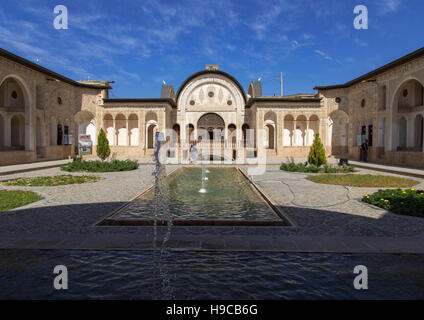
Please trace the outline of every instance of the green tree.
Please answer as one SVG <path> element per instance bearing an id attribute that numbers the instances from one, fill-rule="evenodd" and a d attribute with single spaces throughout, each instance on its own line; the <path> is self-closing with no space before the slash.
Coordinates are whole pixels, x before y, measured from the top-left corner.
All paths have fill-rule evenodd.
<path id="1" fill-rule="evenodd" d="M 326 159 L 325 149 L 321 141 L 319 134 L 317 133 L 315 136 L 312 146 L 311 146 L 308 158 L 308 162 L 311 164 L 318 166 L 318 167 L 327 163 L 327 157 Z"/>
<path id="2" fill-rule="evenodd" d="M 96 151 L 98 157 L 103 161 L 109 157 L 111 150 L 110 152 L 109 142 L 103 129 L 100 129 L 100 131 L 98 137 L 98 141 Z"/>

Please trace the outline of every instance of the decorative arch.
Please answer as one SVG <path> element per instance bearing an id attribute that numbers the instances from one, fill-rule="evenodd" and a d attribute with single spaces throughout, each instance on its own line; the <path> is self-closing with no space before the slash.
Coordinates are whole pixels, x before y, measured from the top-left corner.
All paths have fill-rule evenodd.
<path id="1" fill-rule="evenodd" d="M 132 113 L 128 118 L 128 126 L 129 142 L 129 146 L 138 146 L 139 144 L 139 122 L 138 115 L 134 113 Z"/>
<path id="2" fill-rule="evenodd" d="M 296 119 L 295 138 L 295 145 L 298 146 L 304 146 L 306 145 L 306 141 L 307 121 L 307 117 L 304 115 L 299 115 Z"/>
<path id="3" fill-rule="evenodd" d="M 293 138 L 294 134 L 294 116 L 289 114 L 284 117 L 283 136 L 283 146 L 293 146 L 294 144 Z"/>
<path id="4" fill-rule="evenodd" d="M 416 145 L 418 140 L 417 133 L 415 129 L 416 125 L 415 120 L 418 114 L 424 112 L 424 89 L 423 82 L 419 79 L 415 77 L 409 76 L 402 81 L 397 87 L 393 94 L 391 107 L 392 119 L 391 150 L 406 151 L 415 151 Z"/>
<path id="5" fill-rule="evenodd" d="M 114 121 L 112 114 L 108 113 L 104 115 L 103 120 L 103 124 L 106 135 L 110 145 L 114 145 L 116 144 L 115 140 L 115 136 Z"/>
<path id="6" fill-rule="evenodd" d="M 177 92 L 177 104 L 179 109 L 194 108 L 200 107 L 203 109 L 213 111 L 218 107 L 228 109 L 228 108 L 241 110 L 246 104 L 246 96 L 243 88 L 233 76 L 221 71 L 212 71 L 207 70 L 196 73 L 185 80 Z"/>
<path id="7" fill-rule="evenodd" d="M 36 140 L 32 132 L 26 132 L 25 127 L 25 123 L 27 119 L 29 107 L 33 103 L 33 99 L 30 93 L 31 92 L 27 83 L 23 78 L 15 74 L 8 74 L 1 79 L 0 84 L 0 101 L 2 105 L 13 107 L 18 107 L 22 106 L 23 110 L 17 113 L 10 118 L 10 132 L 11 136 L 9 136 L 8 141 L 4 141 L 4 144 L 13 145 L 20 149 L 32 150 L 36 147 L 34 144 Z M 9 94 L 14 92 L 4 92 L 6 88 L 5 88 L 4 84 L 8 81 L 16 82 L 19 93 L 23 98 L 14 103 L 14 98 L 9 99 Z M 14 134 L 19 134 L 19 137 L 14 137 Z M 4 121 L 8 121 L 8 119 L 4 119 Z M 2 139 L 6 140 L 6 136 Z"/>

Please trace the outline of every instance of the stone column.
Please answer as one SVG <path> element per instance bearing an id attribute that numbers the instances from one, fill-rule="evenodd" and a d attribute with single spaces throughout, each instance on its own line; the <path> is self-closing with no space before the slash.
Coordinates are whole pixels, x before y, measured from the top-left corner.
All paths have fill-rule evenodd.
<path id="1" fill-rule="evenodd" d="M 297 133 L 297 122 L 296 118 L 294 118 L 293 123 L 293 127 L 292 142 L 292 146 L 297 146 L 297 139 L 296 135 L 297 137 L 296 131 Z"/>
<path id="2" fill-rule="evenodd" d="M 117 118 L 113 117 L 113 134 L 114 132 L 113 140 L 113 144 L 114 146 L 118 145 L 118 138 L 116 128 L 116 119 Z"/>
<path id="3" fill-rule="evenodd" d="M 306 140 L 304 145 L 307 146 L 309 145 L 310 138 L 309 125 L 310 121 L 311 120 L 307 119 L 306 124 L 306 133 L 305 138 Z"/>
<path id="4" fill-rule="evenodd" d="M 5 137 L 4 141 L 4 145 L 10 147 L 11 145 L 11 116 L 9 116 L 6 114 L 4 125 L 4 137 Z"/>
<path id="5" fill-rule="evenodd" d="M 275 146 L 277 154 L 278 155 L 281 153 L 283 145 L 283 115 L 281 111 L 278 111 L 277 114 L 277 121 L 275 131 L 277 132 L 273 133 L 276 135 L 276 146 Z"/>
<path id="6" fill-rule="evenodd" d="M 131 142 L 130 137 L 131 133 L 129 129 L 129 120 L 127 115 L 126 117 L 126 132 L 127 130 L 126 139 L 126 145 L 129 146 L 130 146 L 130 140 Z"/>
<path id="7" fill-rule="evenodd" d="M 145 142 L 144 136 L 145 138 L 145 119 L 144 110 L 138 112 L 138 119 L 139 137 L 139 141 L 138 145 L 143 148 L 144 148 L 145 145 L 144 140 Z"/>
<path id="8" fill-rule="evenodd" d="M 35 91 L 36 93 L 36 87 L 34 82 L 31 86 L 31 89 L 28 93 L 29 97 L 25 100 L 30 100 L 25 102 L 25 151 L 35 151 L 36 149 L 35 145 L 36 143 L 36 96 Z"/>

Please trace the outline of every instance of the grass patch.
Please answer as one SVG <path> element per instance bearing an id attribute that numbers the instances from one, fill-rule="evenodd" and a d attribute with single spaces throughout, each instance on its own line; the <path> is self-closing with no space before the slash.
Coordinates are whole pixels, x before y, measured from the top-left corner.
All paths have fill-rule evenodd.
<path id="1" fill-rule="evenodd" d="M 0 212 L 4 212 L 16 208 L 38 201 L 44 198 L 35 193 L 31 191 L 25 191 L 15 190 L 17 191 L 0 190 Z"/>
<path id="2" fill-rule="evenodd" d="M 61 166 L 61 170 L 69 172 L 110 172 L 129 171 L 137 169 L 139 165 L 137 161 L 127 160 L 115 160 L 107 161 L 103 162 L 98 160 L 92 161 L 88 161 L 77 158 L 72 162 L 65 166 Z"/>
<path id="3" fill-rule="evenodd" d="M 306 178 L 313 182 L 317 183 L 348 186 L 357 187 L 368 187 L 403 188 L 408 188 L 419 184 L 419 182 L 411 179 L 392 176 L 382 175 L 369 175 L 349 174 L 341 175 L 329 174 L 324 175 L 310 176 Z"/>
<path id="4" fill-rule="evenodd" d="M 281 163 L 280 170 L 291 172 L 310 173 L 341 173 L 354 172 L 355 168 L 352 166 L 345 166 L 347 165 L 340 166 L 336 166 L 326 165 L 319 167 L 311 164 L 305 163 L 295 163 L 293 158 L 282 164 Z"/>
<path id="5" fill-rule="evenodd" d="M 424 190 L 417 190 L 413 189 L 405 190 L 403 189 L 381 190 L 371 195 L 365 195 L 362 200 L 362 201 L 376 206 L 392 212 L 398 214 L 411 216 L 424 217 Z"/>
<path id="6" fill-rule="evenodd" d="M 9 186 L 27 186 L 31 187 L 40 186 L 56 186 L 76 184 L 90 183 L 97 182 L 103 179 L 95 176 L 83 176 L 63 175 L 59 175 L 55 176 L 28 178 L 21 178 L 9 180 L 4 181 L 0 182 L 2 185 Z"/>

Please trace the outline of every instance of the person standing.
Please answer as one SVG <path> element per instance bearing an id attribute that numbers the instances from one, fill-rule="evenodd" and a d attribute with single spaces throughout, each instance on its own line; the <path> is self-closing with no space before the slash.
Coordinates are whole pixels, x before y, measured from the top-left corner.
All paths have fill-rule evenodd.
<path id="1" fill-rule="evenodd" d="M 197 146 L 196 148 L 197 141 L 195 141 L 191 144 L 190 149 L 190 157 L 192 162 L 196 162 L 197 160 Z"/>
<path id="2" fill-rule="evenodd" d="M 362 159 L 361 160 L 365 162 L 367 162 L 368 154 L 369 149 L 368 140 L 364 140 L 366 141 L 361 145 L 362 156 Z"/>

